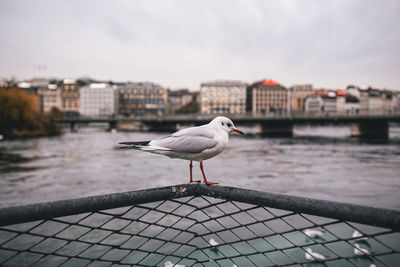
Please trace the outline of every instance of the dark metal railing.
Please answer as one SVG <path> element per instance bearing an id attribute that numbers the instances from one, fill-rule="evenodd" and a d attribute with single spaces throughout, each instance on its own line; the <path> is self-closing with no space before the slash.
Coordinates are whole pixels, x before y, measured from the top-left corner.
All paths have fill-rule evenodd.
<path id="1" fill-rule="evenodd" d="M 220 186 L 210 186 L 194 184 L 187 184 L 160 188 L 66 200 L 0 209 L 0 266 L 57 266 L 61 265 L 90 266 L 120 264 L 139 266 L 170 266 L 177 264 L 189 266 L 213 265 L 218 266 L 288 266 L 294 264 L 368 266 L 395 266 L 400 260 L 400 211 L 349 204 Z"/>
<path id="2" fill-rule="evenodd" d="M 79 123 L 100 122 L 130 122 L 137 121 L 146 122 L 159 121 L 184 123 L 185 122 L 208 122 L 217 116 L 226 116 L 235 121 L 246 122 L 269 120 L 286 120 L 286 119 L 303 121 L 304 120 L 311 120 L 311 121 L 320 119 L 331 120 L 336 118 L 339 119 L 349 120 L 370 119 L 377 119 L 381 118 L 392 121 L 399 121 L 400 111 L 396 110 L 391 111 L 387 110 L 378 110 L 374 111 L 365 111 L 346 113 L 348 112 L 307 112 L 303 111 L 287 112 L 253 113 L 230 113 L 208 114 L 197 113 L 191 114 L 178 114 L 157 116 L 149 114 L 140 116 L 135 116 L 134 118 L 122 117 L 89 117 L 81 116 L 60 118 L 56 122 L 65 123 L 75 122 Z"/>

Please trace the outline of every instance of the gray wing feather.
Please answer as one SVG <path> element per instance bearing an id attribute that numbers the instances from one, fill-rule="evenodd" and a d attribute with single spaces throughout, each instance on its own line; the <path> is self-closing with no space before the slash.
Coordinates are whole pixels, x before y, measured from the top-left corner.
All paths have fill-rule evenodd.
<path id="1" fill-rule="evenodd" d="M 149 143 L 150 146 L 162 147 L 173 151 L 187 153 L 199 153 L 206 149 L 210 149 L 217 145 L 217 141 L 213 138 L 214 136 L 213 132 L 207 129 L 207 130 L 202 126 L 198 127 L 195 127 L 184 129 L 173 134 L 169 136 L 154 140 Z"/>
<path id="2" fill-rule="evenodd" d="M 172 134 L 171 136 L 200 136 L 208 138 L 213 139 L 215 135 L 214 131 L 211 129 L 210 129 L 208 125 L 202 125 L 204 126 L 192 127 L 184 129 L 183 129 Z"/>

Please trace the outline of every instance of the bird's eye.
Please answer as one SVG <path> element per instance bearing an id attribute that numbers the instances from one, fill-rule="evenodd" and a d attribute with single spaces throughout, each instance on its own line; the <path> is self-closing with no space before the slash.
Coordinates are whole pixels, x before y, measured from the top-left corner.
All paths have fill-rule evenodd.
<path id="1" fill-rule="evenodd" d="M 222 126 L 226 125 L 223 123 L 225 122 L 220 123 L 222 124 Z"/>
<path id="2" fill-rule="evenodd" d="M 232 124 L 230 123 L 227 124 L 228 127 L 232 127 Z"/>

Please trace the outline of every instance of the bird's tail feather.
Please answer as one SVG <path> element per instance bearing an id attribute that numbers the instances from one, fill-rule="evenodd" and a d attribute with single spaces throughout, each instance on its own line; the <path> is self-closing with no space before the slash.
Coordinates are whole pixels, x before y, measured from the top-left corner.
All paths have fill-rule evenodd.
<path id="1" fill-rule="evenodd" d="M 151 142 L 149 141 L 141 141 L 137 142 L 122 142 L 118 143 L 121 145 L 134 146 L 146 146 Z"/>
<path id="2" fill-rule="evenodd" d="M 123 145 L 119 148 L 124 149 L 142 149 L 144 147 L 149 146 L 147 145 L 151 142 L 149 141 L 142 141 L 138 142 L 120 142 L 119 145 Z"/>
<path id="3" fill-rule="evenodd" d="M 154 151 L 171 151 L 169 150 L 171 149 L 157 146 L 149 146 L 149 143 L 152 141 L 142 141 L 138 142 L 121 142 L 118 144 L 123 145 L 121 148 L 128 149 L 137 149 L 145 151 L 153 152 Z"/>

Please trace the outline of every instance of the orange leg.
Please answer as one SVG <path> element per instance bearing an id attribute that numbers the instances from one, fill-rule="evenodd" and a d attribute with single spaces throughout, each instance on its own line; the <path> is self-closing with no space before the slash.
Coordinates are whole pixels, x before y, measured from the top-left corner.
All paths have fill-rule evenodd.
<path id="1" fill-rule="evenodd" d="M 203 165 L 201 160 L 200 162 L 200 168 L 203 176 L 204 182 L 205 184 L 210 185 L 214 184 L 218 184 L 218 182 L 209 182 L 206 178 L 203 168 Z"/>
<path id="2" fill-rule="evenodd" d="M 192 170 L 193 164 L 192 166 L 192 161 L 190 161 L 190 166 L 189 164 L 190 170 L 190 183 L 197 182 L 198 183 L 202 181 L 199 180 L 193 180 L 192 177 Z"/>

